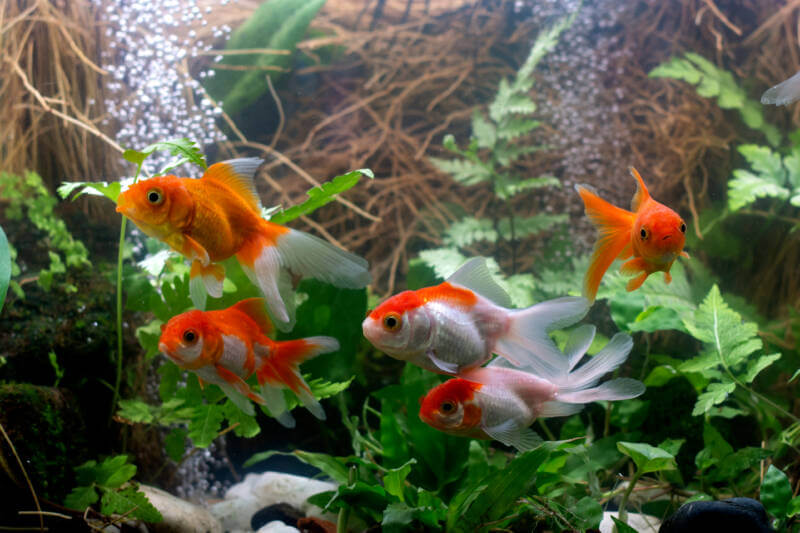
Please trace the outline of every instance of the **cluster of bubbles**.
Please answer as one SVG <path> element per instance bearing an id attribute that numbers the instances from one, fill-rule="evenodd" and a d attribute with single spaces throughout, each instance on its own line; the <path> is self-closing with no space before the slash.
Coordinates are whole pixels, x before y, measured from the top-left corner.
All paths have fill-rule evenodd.
<path id="1" fill-rule="evenodd" d="M 229 479 L 222 479 L 228 467 L 226 460 L 221 458 L 225 445 L 224 438 L 218 438 L 205 449 L 200 449 L 183 460 L 176 473 L 176 478 L 181 480 L 181 484 L 175 490 L 177 496 L 188 501 L 196 502 L 201 504 L 210 499 L 222 499 L 232 483 Z M 227 477 L 231 478 L 229 472 Z"/>
<path id="2" fill-rule="evenodd" d="M 225 140 L 225 136 L 215 123 L 222 110 L 206 97 L 199 82 L 190 75 L 187 60 L 211 49 L 213 44 L 227 37 L 231 33 L 228 26 L 209 26 L 208 18 L 212 12 L 211 6 L 199 7 L 199 0 L 133 0 L 112 2 L 92 0 L 99 11 L 107 48 L 103 51 L 102 62 L 111 79 L 105 85 L 107 96 L 104 102 L 108 117 L 104 122 L 118 128 L 115 139 L 124 147 L 138 149 L 157 141 L 180 137 L 187 137 L 203 145 Z M 155 153 L 147 162 L 157 167 L 170 159 L 167 153 Z M 211 36 L 207 43 L 199 39 L 196 31 L 191 28 L 208 28 Z M 199 73 L 198 77 L 214 76 L 213 69 Z M 227 0 L 220 0 L 221 5 L 228 4 Z"/>

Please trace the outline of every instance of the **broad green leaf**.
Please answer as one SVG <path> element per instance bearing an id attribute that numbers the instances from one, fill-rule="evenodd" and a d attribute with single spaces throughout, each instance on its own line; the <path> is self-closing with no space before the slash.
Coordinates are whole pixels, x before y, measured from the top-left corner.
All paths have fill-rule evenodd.
<path id="1" fill-rule="evenodd" d="M 715 471 L 711 479 L 712 481 L 727 482 L 736 478 L 743 471 L 751 469 L 757 465 L 763 460 L 771 456 L 773 452 L 764 448 L 750 447 L 745 447 L 725 456 L 722 460 L 717 463 Z"/>
<path id="2" fill-rule="evenodd" d="M 79 486 L 74 488 L 66 497 L 64 501 L 64 506 L 68 508 L 83 511 L 88 507 L 98 501 L 99 497 L 97 491 L 93 485 L 87 486 Z"/>
<path id="3" fill-rule="evenodd" d="M 412 458 L 408 460 L 405 464 L 397 468 L 388 470 L 384 475 L 383 479 L 386 492 L 398 498 L 405 503 L 404 490 L 404 483 L 411 470 L 412 465 L 416 464 L 416 460 Z"/>
<path id="4" fill-rule="evenodd" d="M 616 444 L 620 452 L 631 457 L 636 465 L 638 472 L 645 473 L 653 472 L 663 470 L 670 470 L 676 468 L 674 455 L 664 450 L 645 443 L 637 443 L 620 441 Z"/>
<path id="5" fill-rule="evenodd" d="M 786 512 L 786 518 L 791 517 L 797 515 L 800 511 L 800 496 L 795 496 L 797 497 L 792 498 L 787 505 Z"/>
<path id="6" fill-rule="evenodd" d="M 193 407 L 195 408 L 189 424 L 189 438 L 192 439 L 194 446 L 201 448 L 207 448 L 217 436 L 220 430 L 223 419 L 223 415 L 222 406 L 214 404 L 200 404 Z"/>
<path id="7" fill-rule="evenodd" d="M 1 226 L 0 228 L 0 310 L 2 310 L 10 280 L 11 274 L 11 253 L 8 240 Z"/>
<path id="8" fill-rule="evenodd" d="M 628 523 L 623 522 L 616 517 L 612 515 L 611 518 L 615 525 L 617 533 L 638 533 L 635 529 L 627 524 Z"/>
<path id="9" fill-rule="evenodd" d="M 62 198 L 67 199 L 75 190 L 79 191 L 72 196 L 73 200 L 84 194 L 99 196 L 104 196 L 112 201 L 116 203 L 122 187 L 121 182 L 64 182 L 58 187 L 57 191 Z"/>
<path id="10" fill-rule="evenodd" d="M 733 453 L 733 447 L 726 441 L 715 427 L 709 423 L 704 423 L 703 435 L 704 448 L 696 454 L 695 463 L 700 470 L 704 470 L 717 463 L 726 457 Z"/>
<path id="11" fill-rule="evenodd" d="M 672 365 L 660 365 L 653 368 L 645 379 L 644 382 L 645 386 L 650 387 L 659 387 L 664 385 L 674 378 L 682 375 Z"/>
<path id="12" fill-rule="evenodd" d="M 773 516 L 779 519 L 783 519 L 787 514 L 787 507 L 792 497 L 792 490 L 791 485 L 786 475 L 780 470 L 773 465 L 770 465 L 765 475 L 760 488 L 760 499 L 766 510 Z"/>
<path id="13" fill-rule="evenodd" d="M 586 496 L 579 500 L 571 510 L 580 520 L 576 525 L 582 530 L 597 529 L 603 517 L 603 509 L 599 502 L 594 497 Z"/>
<path id="14" fill-rule="evenodd" d="M 680 438 L 682 439 L 666 439 L 659 444 L 658 448 L 659 448 L 676 457 L 678 453 L 683 444 L 686 442 L 686 439 Z"/>
<path id="15" fill-rule="evenodd" d="M 272 450 L 258 453 L 249 458 L 242 466 L 247 468 L 259 462 L 267 459 L 275 455 L 293 456 L 301 461 L 306 463 L 319 469 L 337 483 L 344 484 L 348 483 L 348 469 L 347 464 L 348 458 L 342 457 L 337 457 L 322 453 L 307 452 L 300 450 L 296 450 L 293 452 L 284 452 Z"/>
<path id="16" fill-rule="evenodd" d="M 348 508 L 365 519 L 379 522 L 383 515 L 384 510 L 392 500 L 382 487 L 368 484 L 360 480 L 350 484 L 343 484 L 339 486 L 333 497 L 323 509 L 333 511 L 343 508 Z"/>
<path id="17" fill-rule="evenodd" d="M 104 515 L 119 514 L 128 514 L 132 517 L 148 522 L 159 522 L 163 520 L 161 513 L 151 504 L 144 493 L 139 491 L 136 486 L 132 485 L 119 491 L 111 490 L 104 490 L 101 502 L 101 510 Z"/>
<path id="18" fill-rule="evenodd" d="M 292 207 L 284 211 L 278 212 L 271 216 L 270 221 L 279 224 L 285 224 L 301 216 L 310 214 L 319 208 L 334 200 L 336 195 L 349 189 L 356 185 L 360 179 L 362 175 L 366 176 L 370 178 L 374 178 L 372 171 L 368 169 L 360 169 L 343 175 L 337 176 L 330 181 L 324 183 L 319 187 L 315 187 L 308 190 L 307 194 L 309 198 L 301 204 Z"/>
<path id="19" fill-rule="evenodd" d="M 178 462 L 181 460 L 186 450 L 186 439 L 188 436 L 188 431 L 183 428 L 174 428 L 165 436 L 165 450 L 167 454 L 173 461 Z"/>

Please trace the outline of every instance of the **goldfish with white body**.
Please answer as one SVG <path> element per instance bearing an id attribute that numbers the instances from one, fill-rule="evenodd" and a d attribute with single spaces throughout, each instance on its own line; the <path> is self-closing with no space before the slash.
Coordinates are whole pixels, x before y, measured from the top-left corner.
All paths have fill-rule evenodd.
<path id="1" fill-rule="evenodd" d="M 497 358 L 486 367 L 473 369 L 430 390 L 422 400 L 419 416 L 426 423 L 438 430 L 455 435 L 486 439 L 494 439 L 523 451 L 536 447 L 542 440 L 529 426 L 538 418 L 568 416 L 579 412 L 586 403 L 602 400 L 618 400 L 634 398 L 642 394 L 646 388 L 641 382 L 630 378 L 616 378 L 597 385 L 601 378 L 621 365 L 627 357 L 633 345 L 630 336 L 618 332 L 602 350 L 581 366 L 575 368 L 591 344 L 595 333 L 595 326 L 583 325 L 572 331 L 560 361 L 560 366 L 545 374 L 538 375 L 529 368 L 511 368 L 505 360 Z"/>
<path id="2" fill-rule="evenodd" d="M 619 269 L 625 274 L 639 274 L 627 282 L 626 291 L 632 291 L 640 287 L 651 273 L 663 271 L 666 284 L 671 282 L 670 269 L 677 257 L 689 257 L 683 249 L 687 227 L 683 220 L 675 211 L 653 199 L 638 172 L 632 166 L 629 171 L 637 181 L 637 190 L 632 201 L 632 212 L 617 207 L 604 200 L 586 186 L 576 185 L 576 189 L 584 203 L 587 216 L 598 228 L 599 236 L 594 248 L 589 267 L 585 275 L 583 293 L 590 301 L 594 302 L 602 277 L 615 259 L 629 259 Z"/>
<path id="3" fill-rule="evenodd" d="M 206 292 L 214 297 L 221 297 L 224 278 L 224 267 L 218 263 L 235 255 L 251 281 L 261 289 L 272 317 L 278 328 L 287 332 L 294 324 L 294 302 L 291 274 L 318 279 L 343 288 L 364 288 L 371 280 L 365 260 L 316 237 L 263 219 L 253 177 L 262 160 L 257 158 L 242 158 L 211 164 L 200 179 L 182 178 L 172 175 L 156 177 L 138 182 L 120 194 L 116 210 L 129 218 L 146 234 L 162 241 L 191 261 L 190 294 L 196 308 L 205 309 Z"/>
<path id="4" fill-rule="evenodd" d="M 173 317 L 163 326 L 158 349 L 181 368 L 196 373 L 202 385 L 206 382 L 219 385 L 234 404 L 252 416 L 255 412 L 248 399 L 267 407 L 272 415 L 286 427 L 295 427 L 294 419 L 288 411 L 282 389 L 290 389 L 302 404 L 318 418 L 324 420 L 326 415 L 299 371 L 299 364 L 320 354 L 337 351 L 340 345 L 335 338 L 322 336 L 286 341 L 274 341 L 267 336 L 272 330 L 262 298 L 249 298 L 226 309 L 217 311 L 189 311 Z M 256 393 L 246 381 L 254 373 L 260 386 L 260 393 Z"/>
<path id="5" fill-rule="evenodd" d="M 580 320 L 587 313 L 589 306 L 587 299 L 576 297 L 567 297 L 543 302 L 524 309 L 510 309 L 511 303 L 509 295 L 493 280 L 483 258 L 473 258 L 465 263 L 442 284 L 413 291 L 405 291 L 389 298 L 372 311 L 362 323 L 363 334 L 374 346 L 391 356 L 440 374 L 459 375 L 467 370 L 483 365 L 495 353 L 507 359 L 516 366 L 527 366 L 546 373 L 550 364 L 562 356 L 548 334 L 552 330 L 571 325 Z"/>

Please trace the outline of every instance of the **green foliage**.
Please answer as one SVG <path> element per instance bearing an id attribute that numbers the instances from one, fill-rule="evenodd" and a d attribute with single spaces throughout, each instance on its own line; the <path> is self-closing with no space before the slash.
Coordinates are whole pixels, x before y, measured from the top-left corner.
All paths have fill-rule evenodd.
<path id="1" fill-rule="evenodd" d="M 773 198 L 780 201 L 778 205 L 788 200 L 790 204 L 796 207 L 800 207 L 800 145 L 793 146 L 789 155 L 783 156 L 766 146 L 747 144 L 738 147 L 738 151 L 742 154 L 750 165 L 752 169 L 738 169 L 733 171 L 734 178 L 729 181 L 728 206 L 731 211 L 736 211 L 755 202 L 759 198 Z"/>
<path id="2" fill-rule="evenodd" d="M 57 201 L 45 188 L 40 177 L 35 172 L 27 172 L 23 175 L 19 176 L 3 172 L 0 176 L 0 187 L 4 200 L 8 203 L 5 210 L 5 215 L 9 220 L 20 221 L 26 218 L 43 234 L 44 244 L 48 250 L 49 266 L 39 271 L 37 278 L 38 284 L 48 292 L 55 286 L 68 292 L 75 292 L 78 288 L 66 281 L 60 281 L 61 275 L 66 273 L 68 268 L 84 268 L 89 266 L 88 252 L 81 242 L 74 239 L 62 220 L 56 216 L 54 211 Z M 12 263 L 11 276 L 20 274 L 18 266 Z M 12 289 L 21 296 L 20 287 L 12 283 Z M 16 252 L 9 247 L 9 257 L 14 260 Z"/>
<path id="3" fill-rule="evenodd" d="M 622 442 L 617 443 L 618 450 L 631 458 L 636 466 L 638 472 L 642 474 L 664 470 L 673 469 L 676 467 L 674 455 L 661 448 L 644 443 Z"/>
<path id="4" fill-rule="evenodd" d="M 762 132 L 773 147 L 781 144 L 782 136 L 776 127 L 768 123 L 764 120 L 761 103 L 748 98 L 745 91 L 739 87 L 730 72 L 721 69 L 703 57 L 695 53 L 689 52 L 682 58 L 674 57 L 653 69 L 649 74 L 650 77 L 664 77 L 682 80 L 697 86 L 697 93 L 706 98 L 716 98 L 719 106 L 724 109 L 735 109 L 739 112 L 744 123 L 750 128 Z"/>
<path id="5" fill-rule="evenodd" d="M 800 497 L 792 497 L 792 489 L 790 481 L 784 473 L 773 465 L 770 465 L 765 475 L 760 487 L 760 500 L 769 514 L 775 517 L 776 521 L 774 525 L 775 529 L 779 531 L 785 530 L 786 520 L 800 513 Z"/>
<path id="6" fill-rule="evenodd" d="M 65 498 L 64 505 L 69 508 L 82 511 L 100 500 L 100 512 L 106 515 L 119 514 L 149 522 L 161 522 L 163 518 L 160 513 L 147 499 L 146 495 L 139 490 L 135 482 L 130 481 L 136 473 L 136 466 L 128 463 L 128 455 L 118 455 L 107 458 L 101 463 L 91 460 L 75 468 L 78 485 Z"/>
<path id="7" fill-rule="evenodd" d="M 337 176 L 330 181 L 326 182 L 319 187 L 314 187 L 307 192 L 309 199 L 301 204 L 292 207 L 284 211 L 280 211 L 271 215 L 269 220 L 279 224 L 285 224 L 303 215 L 306 215 L 334 200 L 335 196 L 355 186 L 363 175 L 373 180 L 374 175 L 370 169 L 360 169 L 343 175 Z"/>
<path id="8" fill-rule="evenodd" d="M 456 159 L 429 158 L 430 162 L 441 171 L 450 174 L 457 183 L 467 186 L 490 182 L 495 198 L 489 210 L 491 218 L 462 217 L 445 231 L 444 240 L 445 249 L 454 251 L 481 242 L 493 243 L 509 242 L 515 251 L 520 240 L 548 230 L 567 221 L 567 215 L 550 215 L 542 213 L 520 219 L 513 211 L 510 201 L 519 194 L 543 187 L 560 187 L 560 182 L 553 176 L 523 178 L 514 172 L 513 165 L 520 157 L 542 150 L 547 147 L 522 144 L 522 139 L 540 126 L 540 122 L 529 117 L 536 111 L 536 105 L 528 94 L 534 83 L 533 72 L 542 57 L 557 45 L 559 37 L 573 22 L 574 14 L 539 35 L 513 81 L 502 79 L 495 97 L 488 107 L 488 118 L 477 108 L 472 117 L 472 136 L 466 149 L 460 149 L 453 136 L 449 134 L 442 139 L 444 148 L 460 157 Z"/>
<path id="9" fill-rule="evenodd" d="M 297 44 L 304 36 L 310 23 L 326 0 L 270 0 L 261 4 L 248 20 L 233 32 L 226 46 L 227 52 L 242 50 L 241 54 L 225 55 L 217 68 L 214 76 L 206 78 L 203 85 L 217 101 L 222 102 L 225 111 L 229 114 L 239 113 L 258 100 L 268 89 L 265 79 L 267 75 L 274 82 L 288 69 L 292 60 L 292 54 Z M 264 49 L 279 51 L 275 53 L 259 51 Z M 225 69 L 225 65 L 237 70 Z"/>

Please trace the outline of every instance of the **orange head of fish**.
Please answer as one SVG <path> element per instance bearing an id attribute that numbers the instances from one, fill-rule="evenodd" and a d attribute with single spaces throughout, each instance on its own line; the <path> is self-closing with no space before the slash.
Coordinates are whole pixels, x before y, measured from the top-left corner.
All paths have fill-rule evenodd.
<path id="1" fill-rule="evenodd" d="M 362 323 L 362 329 L 365 337 L 377 348 L 397 357 L 418 352 L 421 345 L 428 341 L 431 326 L 430 319 L 422 306 L 424 302 L 415 291 L 405 291 L 386 300 L 373 310 Z"/>
<path id="2" fill-rule="evenodd" d="M 162 332 L 159 340 L 159 350 L 183 369 L 196 369 L 206 365 L 214 363 L 210 356 L 219 342 L 219 335 L 205 313 L 194 309 L 171 318 L 162 328 Z"/>
<path id="3" fill-rule="evenodd" d="M 437 430 L 458 435 L 469 435 L 480 431 L 481 409 L 475 400 L 475 392 L 480 389 L 482 385 L 459 378 L 451 379 L 429 391 L 423 399 L 419 413 L 420 419 Z"/>
<path id="4" fill-rule="evenodd" d="M 179 231 L 190 223 L 193 211 L 193 201 L 181 179 L 174 176 L 162 176 L 141 181 L 132 185 L 119 195 L 116 210 L 129 218 L 146 233 L 151 236 L 162 239 L 167 235 L 175 231 Z"/>
<path id="5" fill-rule="evenodd" d="M 643 207 L 638 214 L 633 226 L 631 237 L 634 249 L 638 252 L 638 255 L 648 261 L 661 265 L 669 265 L 683 250 L 685 243 L 686 223 L 676 212 L 662 204 L 652 200 Z"/>

